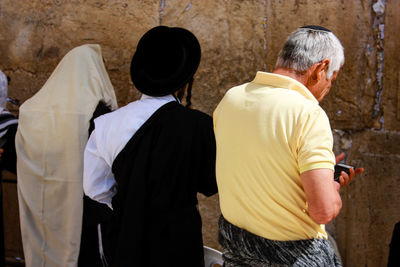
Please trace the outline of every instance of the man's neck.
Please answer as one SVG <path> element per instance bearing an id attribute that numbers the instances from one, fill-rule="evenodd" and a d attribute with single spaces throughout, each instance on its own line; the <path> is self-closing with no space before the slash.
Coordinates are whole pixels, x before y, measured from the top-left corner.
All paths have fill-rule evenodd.
<path id="1" fill-rule="evenodd" d="M 274 69 L 272 73 L 282 75 L 287 76 L 294 79 L 298 81 L 304 85 L 306 85 L 307 81 L 307 79 L 306 75 L 301 75 L 295 72 L 293 69 L 281 68 L 277 67 L 279 68 Z"/>

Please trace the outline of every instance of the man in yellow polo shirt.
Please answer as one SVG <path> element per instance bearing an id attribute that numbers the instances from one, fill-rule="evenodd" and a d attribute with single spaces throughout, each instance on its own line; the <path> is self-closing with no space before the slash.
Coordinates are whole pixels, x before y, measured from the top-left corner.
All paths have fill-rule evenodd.
<path id="1" fill-rule="evenodd" d="M 222 215 L 219 222 L 219 240 L 224 250 L 225 266 L 341 266 L 340 260 L 336 256 L 332 247 L 327 240 L 324 225 L 336 217 L 342 206 L 339 190 L 353 179 L 356 172 L 352 168 L 349 176 L 343 172 L 338 183 L 334 182 L 333 175 L 335 157 L 332 151 L 333 139 L 328 117 L 318 104 L 329 91 L 332 83 L 344 62 L 343 48 L 337 37 L 329 30 L 320 26 L 305 26 L 298 29 L 290 35 L 281 51 L 273 73 L 258 72 L 253 81 L 230 89 L 214 111 L 214 124 L 217 147 L 216 171 Z"/>

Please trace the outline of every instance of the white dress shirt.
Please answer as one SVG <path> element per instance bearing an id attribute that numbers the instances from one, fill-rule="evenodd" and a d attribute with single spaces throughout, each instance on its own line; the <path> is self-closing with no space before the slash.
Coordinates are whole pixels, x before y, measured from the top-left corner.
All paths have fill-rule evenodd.
<path id="1" fill-rule="evenodd" d="M 84 156 L 84 164 L 83 183 L 84 193 L 93 200 L 106 204 L 112 209 L 111 203 L 112 197 L 116 194 L 115 179 L 112 170 L 112 164 L 117 156 L 136 132 L 151 116 L 158 109 L 165 104 L 172 101 L 177 101 L 173 95 L 169 95 L 161 97 L 154 97 L 143 95 L 140 100 L 135 101 L 113 112 L 100 116 L 94 120 L 95 128 L 91 134 L 85 149 Z"/>

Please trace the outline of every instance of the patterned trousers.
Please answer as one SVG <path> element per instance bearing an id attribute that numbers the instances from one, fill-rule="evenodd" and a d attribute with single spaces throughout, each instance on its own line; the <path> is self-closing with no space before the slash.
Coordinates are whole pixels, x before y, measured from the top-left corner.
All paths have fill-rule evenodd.
<path id="1" fill-rule="evenodd" d="M 290 241 L 276 241 L 263 238 L 233 225 L 220 216 L 219 221 L 219 229 L 218 238 L 223 250 L 224 267 L 265 267 L 269 266 L 278 267 L 287 267 L 291 266 L 300 267 L 341 267 L 342 265 L 339 259 L 336 255 L 332 246 L 328 240 L 324 239 L 313 239 Z"/>

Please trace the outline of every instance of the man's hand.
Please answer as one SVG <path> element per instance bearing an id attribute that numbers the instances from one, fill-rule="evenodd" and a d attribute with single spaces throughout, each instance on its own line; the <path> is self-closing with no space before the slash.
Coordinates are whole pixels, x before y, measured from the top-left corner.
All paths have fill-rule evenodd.
<path id="1" fill-rule="evenodd" d="M 342 187 L 346 186 L 353 180 L 355 176 L 363 172 L 364 172 L 364 168 L 358 168 L 354 170 L 354 168 L 352 168 L 348 171 L 350 171 L 350 174 L 345 173 L 347 172 L 342 171 L 340 176 L 339 179 L 340 187 Z M 342 152 L 342 153 L 337 156 L 336 157 L 336 164 L 343 160 L 345 157 L 345 153 Z"/>
<path id="2" fill-rule="evenodd" d="M 348 185 L 354 178 L 358 174 L 363 172 L 364 168 L 357 168 L 355 171 L 352 167 L 349 174 L 342 172 L 339 179 L 340 184 L 334 181 L 332 169 L 316 169 L 304 172 L 301 175 L 302 182 L 308 204 L 308 211 L 311 218 L 317 223 L 322 224 L 326 224 L 336 217 L 342 207 L 342 203 L 339 192 L 341 187 Z M 337 163 L 341 161 L 345 158 L 345 154 L 343 153 L 335 157 Z"/>

